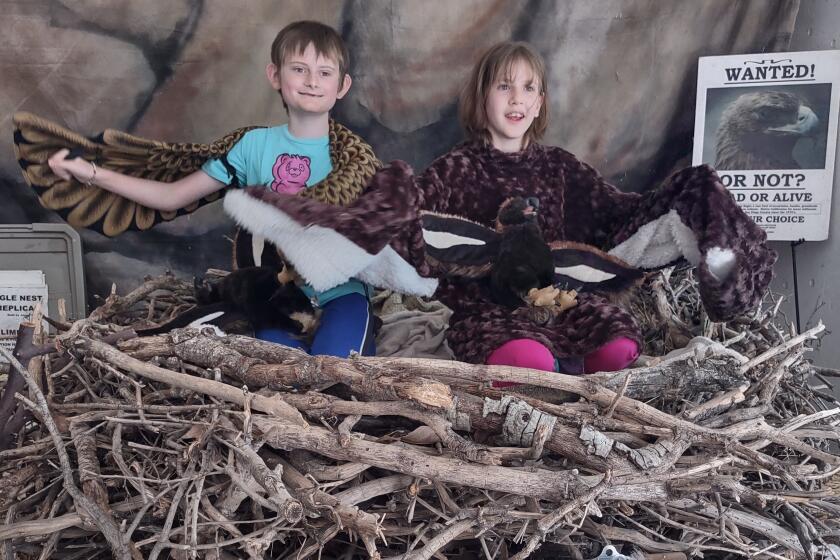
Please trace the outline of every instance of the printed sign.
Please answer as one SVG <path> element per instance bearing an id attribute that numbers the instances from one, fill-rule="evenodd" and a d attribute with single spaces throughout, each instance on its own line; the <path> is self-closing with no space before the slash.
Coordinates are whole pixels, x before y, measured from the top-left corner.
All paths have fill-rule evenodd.
<path id="1" fill-rule="evenodd" d="M 11 352 L 14 348 L 18 329 L 20 323 L 29 319 L 38 302 L 42 302 L 42 307 L 45 311 L 48 299 L 48 288 L 46 284 L 44 274 L 40 271 L 0 271 L 0 344 Z M 5 361 L 1 356 L 0 360 Z"/>
<path id="2" fill-rule="evenodd" d="M 712 165 L 739 204 L 767 233 L 770 240 L 824 240 L 828 238 L 840 95 L 840 51 L 807 52 L 701 57 L 699 63 L 693 165 L 704 163 Z"/>

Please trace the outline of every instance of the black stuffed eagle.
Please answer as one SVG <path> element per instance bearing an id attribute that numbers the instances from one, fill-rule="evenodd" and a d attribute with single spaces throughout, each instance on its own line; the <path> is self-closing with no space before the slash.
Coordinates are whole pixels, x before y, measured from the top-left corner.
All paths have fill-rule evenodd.
<path id="1" fill-rule="evenodd" d="M 501 205 L 497 218 L 496 229 L 501 235 L 498 251 L 490 276 L 491 293 L 495 301 L 509 307 L 519 307 L 530 290 L 543 288 L 552 284 L 554 277 L 552 255 L 544 240 L 537 221 L 539 202 L 534 196 L 527 199 L 516 197 L 507 200 Z"/>
<path id="2" fill-rule="evenodd" d="M 617 292 L 630 288 L 643 277 L 643 271 L 592 246 L 573 242 L 555 242 L 549 245 L 543 239 L 537 220 L 539 203 L 537 199 L 515 197 L 505 201 L 500 207 L 495 230 L 461 217 L 430 212 L 422 213 L 423 236 L 427 259 L 440 274 L 470 278 L 489 277 L 493 297 L 498 303 L 513 307 L 520 306 L 531 289 L 538 289 L 553 285 L 563 290 Z"/>

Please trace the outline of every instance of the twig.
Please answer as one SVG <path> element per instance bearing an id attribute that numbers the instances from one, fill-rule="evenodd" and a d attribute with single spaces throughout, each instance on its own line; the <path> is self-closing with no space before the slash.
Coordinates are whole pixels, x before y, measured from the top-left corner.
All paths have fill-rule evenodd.
<path id="1" fill-rule="evenodd" d="M 785 352 L 809 339 L 817 338 L 816 335 L 825 330 L 825 326 L 820 320 L 817 325 L 801 334 L 790 339 L 783 344 L 772 348 L 750 360 L 741 366 L 739 372 L 745 373 L 754 367 L 768 360 L 777 355 Z"/>
<path id="2" fill-rule="evenodd" d="M 48 405 L 44 396 L 34 379 L 18 360 L 4 348 L 0 347 L 0 352 L 12 365 L 19 373 L 29 387 L 30 392 L 34 395 L 36 404 L 23 397 L 19 396 L 33 411 L 38 411 L 42 421 L 47 428 L 53 440 L 61 467 L 64 480 L 64 487 L 72 497 L 75 503 L 96 525 L 108 542 L 117 558 L 121 560 L 131 560 L 138 557 L 139 553 L 135 555 L 132 550 L 133 546 L 130 542 L 125 542 L 119 529 L 111 516 L 102 511 L 95 503 L 87 498 L 75 484 L 72 474 L 72 467 L 60 434 L 50 413 Z M 22 323 L 21 329 L 33 328 Z"/>
<path id="3" fill-rule="evenodd" d="M 633 374 L 630 371 L 625 377 L 620 389 L 611 403 L 605 412 L 603 417 L 610 418 L 614 412 L 619 400 L 623 397 L 626 391 Z"/>
<path id="4" fill-rule="evenodd" d="M 300 502 L 291 497 L 282 482 L 282 466 L 278 466 L 279 473 L 275 472 L 268 468 L 263 460 L 244 440 L 240 440 L 232 447 L 240 455 L 254 479 L 268 492 L 270 500 L 277 506 L 281 516 L 293 524 L 303 516 L 303 508 Z"/>
<path id="5" fill-rule="evenodd" d="M 564 519 L 568 513 L 595 499 L 608 488 L 613 474 L 609 471 L 603 475 L 603 480 L 589 491 L 576 498 L 537 521 L 537 532 L 531 537 L 523 550 L 511 557 L 511 560 L 523 560 L 532 554 L 540 545 L 545 536 L 556 528 Z"/>

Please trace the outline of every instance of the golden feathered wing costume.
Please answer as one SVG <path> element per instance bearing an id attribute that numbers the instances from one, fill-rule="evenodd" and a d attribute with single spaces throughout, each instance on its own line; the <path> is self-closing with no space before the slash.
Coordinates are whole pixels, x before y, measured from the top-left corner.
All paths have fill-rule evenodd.
<path id="1" fill-rule="evenodd" d="M 116 236 L 130 229 L 147 230 L 156 224 L 196 210 L 201 206 L 218 199 L 222 193 L 216 192 L 178 211 L 164 212 L 149 208 L 95 186 L 82 184 L 74 179 L 64 180 L 53 174 L 47 162 L 52 153 L 64 148 L 71 149 L 71 156 L 81 157 L 98 165 L 127 175 L 166 182 L 172 182 L 198 170 L 206 160 L 224 156 L 247 131 L 257 127 L 239 128 L 208 144 L 194 143 L 172 143 L 147 139 L 109 128 L 94 138 L 88 138 L 30 113 L 20 112 L 13 115 L 15 153 L 27 183 L 35 189 L 43 206 L 56 211 L 73 227 L 93 229 L 109 236 Z M 344 126 L 330 120 L 329 139 L 333 169 L 328 177 L 313 187 L 300 192 L 300 196 L 335 205 L 348 206 L 356 200 L 381 165 L 370 146 Z"/>

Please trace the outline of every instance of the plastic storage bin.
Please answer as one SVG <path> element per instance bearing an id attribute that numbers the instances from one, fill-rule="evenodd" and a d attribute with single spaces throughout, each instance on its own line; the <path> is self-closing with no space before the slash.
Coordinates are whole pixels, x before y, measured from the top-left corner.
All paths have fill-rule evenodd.
<path id="1" fill-rule="evenodd" d="M 39 270 L 44 273 L 48 287 L 48 316 L 58 318 L 58 299 L 66 300 L 66 311 L 70 319 L 80 319 L 87 315 L 85 293 L 81 241 L 77 232 L 67 224 L 35 223 L 36 224 L 6 225 L 0 224 L 0 270 Z"/>

